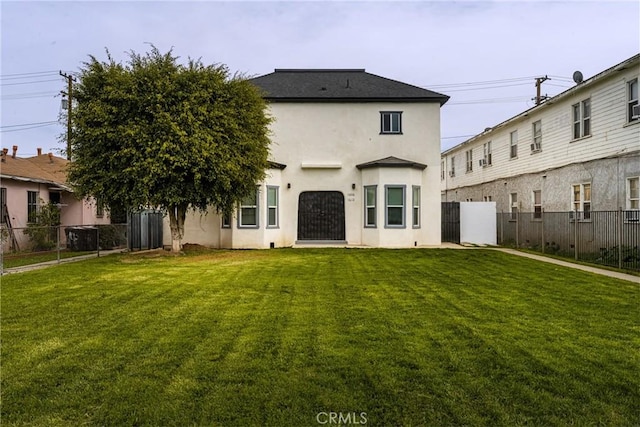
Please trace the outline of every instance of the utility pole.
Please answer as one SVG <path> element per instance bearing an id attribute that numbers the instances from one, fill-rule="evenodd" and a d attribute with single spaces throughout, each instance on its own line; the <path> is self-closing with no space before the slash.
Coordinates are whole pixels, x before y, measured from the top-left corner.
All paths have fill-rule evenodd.
<path id="1" fill-rule="evenodd" d="M 536 106 L 541 104 L 540 103 L 542 102 L 541 89 L 541 84 L 546 81 L 551 79 L 546 75 L 544 77 L 540 77 L 536 78 L 536 96 L 535 100 Z M 548 97 L 545 95 L 545 97 L 544 95 L 545 101 Z"/>
<path id="2" fill-rule="evenodd" d="M 71 75 L 69 75 L 60 71 L 59 74 L 66 79 L 67 79 L 68 87 L 66 95 L 68 96 L 67 109 L 67 159 L 71 161 L 71 145 L 72 123 L 72 117 L 71 119 L 72 112 L 72 83 L 77 80 Z"/>

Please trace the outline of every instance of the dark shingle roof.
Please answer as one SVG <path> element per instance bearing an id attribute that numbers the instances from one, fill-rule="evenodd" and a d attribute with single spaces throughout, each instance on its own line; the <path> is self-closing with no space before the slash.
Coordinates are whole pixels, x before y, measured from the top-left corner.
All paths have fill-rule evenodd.
<path id="1" fill-rule="evenodd" d="M 448 100 L 448 96 L 422 88 L 368 73 L 363 69 L 277 69 L 272 73 L 249 80 L 264 91 L 265 98 L 273 102 L 283 101 L 290 102 L 372 102 L 376 101 L 407 102 L 439 102 L 441 106 Z"/>
<path id="2" fill-rule="evenodd" d="M 364 163 L 356 165 L 359 170 L 363 169 L 379 167 L 380 168 L 413 168 L 423 170 L 427 167 L 427 165 L 420 163 L 397 158 L 397 157 L 390 156 L 385 158 Z"/>

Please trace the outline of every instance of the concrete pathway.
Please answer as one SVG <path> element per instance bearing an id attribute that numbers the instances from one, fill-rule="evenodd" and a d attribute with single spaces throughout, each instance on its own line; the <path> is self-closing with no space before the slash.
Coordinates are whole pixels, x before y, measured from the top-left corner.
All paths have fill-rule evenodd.
<path id="1" fill-rule="evenodd" d="M 589 272 L 636 283 L 640 284 L 640 276 L 636 276 L 616 271 L 609 270 L 570 262 L 540 255 L 532 254 L 508 248 L 490 248 L 490 249 L 514 255 L 528 258 L 540 261 Z"/>

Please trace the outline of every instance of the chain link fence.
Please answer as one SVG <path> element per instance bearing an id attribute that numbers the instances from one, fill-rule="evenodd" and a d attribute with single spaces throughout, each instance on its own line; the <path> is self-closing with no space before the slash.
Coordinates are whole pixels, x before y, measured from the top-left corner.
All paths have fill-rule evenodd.
<path id="1" fill-rule="evenodd" d="M 529 249 L 539 252 L 591 263 L 629 270 L 640 271 L 640 261 L 639 240 L 640 233 L 639 210 L 620 210 L 616 211 L 566 212 L 510 212 L 497 214 L 498 245 Z"/>
<path id="2" fill-rule="evenodd" d="M 0 226 L 1 250 L 1 264 L 2 272 L 8 268 L 19 267 L 44 262 L 60 261 L 67 258 L 89 255 L 100 256 L 101 252 L 117 250 L 126 250 L 129 246 L 128 224 L 101 224 L 99 225 L 85 225 L 71 226 L 67 225 L 51 226 L 40 226 L 34 225 L 23 228 L 9 228 L 4 225 Z"/>

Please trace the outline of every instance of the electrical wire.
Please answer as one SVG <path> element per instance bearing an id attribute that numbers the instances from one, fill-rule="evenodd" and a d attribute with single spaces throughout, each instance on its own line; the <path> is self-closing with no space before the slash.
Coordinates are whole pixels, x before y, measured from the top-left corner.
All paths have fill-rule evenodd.
<path id="1" fill-rule="evenodd" d="M 9 94 L 0 96 L 0 99 L 7 100 L 16 100 L 36 98 L 53 97 L 60 92 L 32 92 L 30 93 Z"/>
<path id="2" fill-rule="evenodd" d="M 24 126 L 39 125 L 49 124 L 58 123 L 58 121 L 48 121 L 44 122 L 40 122 L 28 123 L 12 125 L 8 125 L 0 126 L 0 129 L 9 128 L 20 127 Z"/>
<path id="3" fill-rule="evenodd" d="M 59 122 L 53 122 L 55 123 L 43 124 L 19 129 L 1 130 L 0 129 L 0 133 L 6 133 L 13 132 L 24 131 L 32 129 L 45 127 L 54 125 L 55 124 Z"/>
<path id="4" fill-rule="evenodd" d="M 61 80 L 59 79 L 49 79 L 47 80 L 41 80 L 30 82 L 7 83 L 1 83 L 0 85 L 3 86 L 26 85 L 24 84 L 35 84 L 40 83 L 51 82 L 55 81 L 59 82 Z"/>

